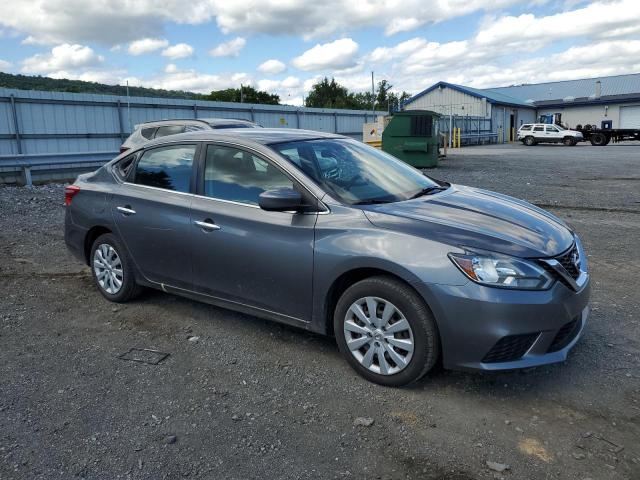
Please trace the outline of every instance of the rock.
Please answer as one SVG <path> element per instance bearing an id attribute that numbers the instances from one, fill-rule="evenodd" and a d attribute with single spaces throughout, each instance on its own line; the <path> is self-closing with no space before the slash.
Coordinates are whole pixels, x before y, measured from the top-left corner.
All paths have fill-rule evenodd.
<path id="1" fill-rule="evenodd" d="M 486 466 L 491 470 L 501 473 L 507 470 L 510 470 L 510 466 L 504 464 L 491 461 L 486 461 Z"/>
<path id="2" fill-rule="evenodd" d="M 369 417 L 358 417 L 353 422 L 354 426 L 360 426 L 369 427 L 374 424 L 374 419 Z"/>
<path id="3" fill-rule="evenodd" d="M 235 414 L 231 417 L 233 421 L 240 421 L 241 419 L 242 418 L 238 415 Z"/>
<path id="4" fill-rule="evenodd" d="M 576 460 L 581 460 L 586 458 L 586 455 L 582 453 L 572 453 L 573 458 L 578 459 Z"/>
<path id="5" fill-rule="evenodd" d="M 163 440 L 164 443 L 167 444 L 172 444 L 176 443 L 177 439 L 178 438 L 174 435 L 167 435 Z"/>
<path id="6" fill-rule="evenodd" d="M 186 339 L 190 342 L 197 342 L 199 339 L 199 337 L 197 336 L 190 336 Z"/>
<path id="7" fill-rule="evenodd" d="M 507 425 L 510 425 L 511 423 L 511 421 L 510 420 L 506 420 L 503 422 Z"/>

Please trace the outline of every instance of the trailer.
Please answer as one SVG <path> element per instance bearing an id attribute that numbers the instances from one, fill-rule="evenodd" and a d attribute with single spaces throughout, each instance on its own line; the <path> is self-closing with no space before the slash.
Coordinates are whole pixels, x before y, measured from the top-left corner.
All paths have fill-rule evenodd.
<path id="1" fill-rule="evenodd" d="M 595 146 L 604 146 L 608 144 L 612 141 L 615 143 L 622 141 L 640 141 L 640 128 L 613 129 L 611 120 L 603 120 L 599 129 L 596 125 L 585 124 L 584 126 L 579 124 L 573 129 L 582 133 L 584 141 L 588 141 Z M 551 114 L 539 115 L 539 123 L 552 124 L 561 126 L 566 129 L 569 129 L 569 126 L 563 123 L 561 113 L 555 113 Z"/>
<path id="2" fill-rule="evenodd" d="M 577 125 L 575 129 L 582 133 L 585 141 L 590 141 L 591 144 L 595 146 L 604 146 L 613 141 L 614 143 L 622 141 L 640 141 L 640 128 L 622 129 L 615 129 L 610 127 L 610 124 L 602 126 L 607 128 L 598 128 L 594 125 Z"/>

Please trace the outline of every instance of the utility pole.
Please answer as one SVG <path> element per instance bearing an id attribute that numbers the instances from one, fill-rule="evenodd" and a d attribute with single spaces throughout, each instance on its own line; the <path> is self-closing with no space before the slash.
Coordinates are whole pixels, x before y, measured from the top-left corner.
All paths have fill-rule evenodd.
<path id="1" fill-rule="evenodd" d="M 371 78 L 372 92 L 371 90 L 372 96 L 372 101 L 371 99 L 372 105 L 372 114 L 375 121 L 375 95 L 374 76 L 374 71 L 372 71 L 371 74 Z"/>
<path id="2" fill-rule="evenodd" d="M 132 131 L 131 117 L 130 110 L 130 103 L 129 86 L 129 82 L 127 79 L 126 84 L 127 104 L 128 126 L 129 124 L 129 133 L 133 132 Z"/>
<path id="3" fill-rule="evenodd" d="M 243 100 L 243 86 L 244 85 L 240 84 L 240 103 L 244 103 Z"/>

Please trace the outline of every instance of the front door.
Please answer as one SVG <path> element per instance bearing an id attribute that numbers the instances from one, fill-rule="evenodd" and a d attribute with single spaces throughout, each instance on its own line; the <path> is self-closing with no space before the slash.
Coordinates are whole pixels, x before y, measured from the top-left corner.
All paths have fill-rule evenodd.
<path id="1" fill-rule="evenodd" d="M 311 318 L 314 232 L 317 215 L 287 212 L 267 212 L 258 207 L 259 194 L 268 189 L 294 186 L 292 179 L 269 160 L 239 148 L 214 144 L 206 146 L 198 196 L 193 199 L 190 238 L 192 253 L 194 288 L 197 292 L 293 318 L 307 321 Z"/>
<path id="2" fill-rule="evenodd" d="M 547 141 L 552 142 L 557 142 L 561 141 L 562 137 L 561 133 L 559 129 L 553 125 L 546 125 L 545 128 L 545 134 Z"/>
<path id="3" fill-rule="evenodd" d="M 192 283 L 190 259 L 185 241 L 190 230 L 191 190 L 194 158 L 198 149 L 197 145 L 172 145 L 149 149 L 144 152 L 128 176 L 127 181 L 119 186 L 112 198 L 111 205 L 112 215 L 119 234 L 141 274 L 152 282 L 189 289 Z"/>

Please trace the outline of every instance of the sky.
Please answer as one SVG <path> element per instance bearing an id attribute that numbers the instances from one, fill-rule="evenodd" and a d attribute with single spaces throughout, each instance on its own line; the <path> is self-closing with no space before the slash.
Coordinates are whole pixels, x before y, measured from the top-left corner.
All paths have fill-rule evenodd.
<path id="1" fill-rule="evenodd" d="M 377 82 L 386 78 L 396 90 L 415 94 L 441 80 L 480 88 L 640 72 L 640 0 L 605 0 L 592 2 L 576 0 L 449 0 L 313 0 L 0 0 L 0 71 L 63 78 L 208 93 L 212 90 L 248 85 L 280 95 L 282 103 L 300 105 L 313 84 L 324 76 L 332 77 L 354 92 L 371 89 L 371 70 Z"/>

